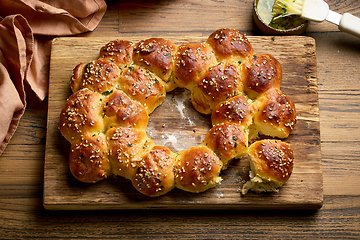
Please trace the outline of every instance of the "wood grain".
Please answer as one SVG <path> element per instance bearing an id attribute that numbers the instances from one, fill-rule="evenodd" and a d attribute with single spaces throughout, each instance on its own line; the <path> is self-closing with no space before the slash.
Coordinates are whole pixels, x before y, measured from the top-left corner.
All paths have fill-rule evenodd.
<path id="1" fill-rule="evenodd" d="M 320 142 L 319 111 L 316 66 L 315 41 L 311 37 L 291 37 L 248 37 L 257 54 L 269 53 L 274 55 L 282 64 L 284 73 L 282 90 L 289 95 L 296 105 L 298 115 L 296 128 L 287 140 L 293 147 L 295 154 L 295 166 L 293 174 L 288 182 L 278 193 L 270 194 L 249 194 L 241 198 L 239 191 L 240 187 L 248 178 L 249 165 L 246 160 L 237 160 L 233 162 L 228 170 L 222 172 L 223 182 L 215 188 L 200 194 L 192 194 L 176 189 L 159 198 L 149 198 L 139 193 L 134 189 L 129 181 L 121 178 L 109 178 L 96 184 L 84 184 L 74 179 L 68 169 L 67 159 L 70 145 L 61 135 L 58 129 L 58 120 L 60 111 L 70 93 L 69 82 L 73 68 L 80 62 L 88 62 L 97 58 L 100 47 L 114 38 L 63 38 L 54 40 L 52 48 L 50 76 L 44 182 L 44 205 L 46 209 L 178 209 L 256 209 L 320 208 L 323 202 L 322 183 L 322 174 Z M 204 134 L 208 131 L 210 124 L 206 116 L 202 116 L 193 111 L 189 101 L 183 101 L 186 111 L 185 119 L 173 119 L 174 115 L 165 114 L 170 111 L 174 111 L 174 100 L 186 98 L 187 94 L 185 90 L 178 89 L 173 92 L 169 93 L 164 103 L 151 115 L 147 133 L 156 144 L 165 144 L 174 151 L 181 150 L 200 143 Z M 168 38 L 177 44 L 204 41 L 207 37 L 189 35 L 182 38 Z M 166 141 L 166 136 L 176 131 L 177 142 Z M 160 127 L 166 122 L 176 121 L 164 128 Z M 136 41 L 140 38 L 127 38 L 126 40 Z M 195 124 L 188 124 L 191 120 Z"/>

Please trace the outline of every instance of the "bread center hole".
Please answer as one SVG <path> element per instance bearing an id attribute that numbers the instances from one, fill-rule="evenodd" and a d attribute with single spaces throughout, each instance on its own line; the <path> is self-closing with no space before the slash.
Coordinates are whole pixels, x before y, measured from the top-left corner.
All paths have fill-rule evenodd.
<path id="1" fill-rule="evenodd" d="M 206 135 L 211 127 L 211 122 L 210 115 L 201 114 L 194 109 L 191 102 L 191 92 L 185 89 L 178 88 L 168 93 L 162 104 L 152 113 L 150 114 L 148 126 L 146 132 L 149 137 L 153 140 L 155 144 L 168 147 L 171 151 L 176 152 L 201 144 Z"/>

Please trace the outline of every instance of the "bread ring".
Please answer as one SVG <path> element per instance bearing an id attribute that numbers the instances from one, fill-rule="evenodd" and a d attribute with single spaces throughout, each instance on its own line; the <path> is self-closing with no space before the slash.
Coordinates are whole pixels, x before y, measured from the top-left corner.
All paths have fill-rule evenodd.
<path id="1" fill-rule="evenodd" d="M 250 189 L 256 192 L 269 191 L 277 191 L 291 176 L 293 165 L 293 155 L 290 145 L 280 140 L 259 140 L 262 135 L 279 138 L 287 138 L 294 128 L 296 121 L 296 113 L 295 104 L 280 89 L 282 78 L 281 64 L 270 54 L 257 55 L 245 35 L 235 29 L 219 29 L 212 33 L 205 42 L 177 45 L 168 40 L 160 38 L 151 38 L 134 43 L 124 40 L 115 40 L 108 43 L 100 49 L 99 58 L 89 63 L 80 63 L 74 69 L 70 84 L 73 94 L 69 97 L 60 114 L 59 130 L 71 144 L 69 163 L 70 169 L 75 178 L 83 182 L 94 183 L 112 175 L 118 175 L 130 180 L 135 189 L 147 196 L 156 197 L 163 195 L 175 188 L 194 193 L 204 192 L 221 182 L 221 170 L 225 170 L 233 159 L 249 155 L 251 166 L 250 181 L 243 186 L 242 194 L 246 194 Z M 176 153 L 166 147 L 157 145 L 145 134 L 149 116 L 163 101 L 167 93 L 177 87 L 185 88 L 191 92 L 191 102 L 198 112 L 211 115 L 211 128 L 200 145 L 191 147 Z"/>

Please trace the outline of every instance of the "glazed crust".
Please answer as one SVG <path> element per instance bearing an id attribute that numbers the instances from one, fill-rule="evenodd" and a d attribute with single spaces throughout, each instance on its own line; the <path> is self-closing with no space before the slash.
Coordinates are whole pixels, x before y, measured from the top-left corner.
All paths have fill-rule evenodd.
<path id="1" fill-rule="evenodd" d="M 147 130 L 146 129 L 148 122 L 148 115 L 144 107 L 139 103 L 130 99 L 125 93 L 119 90 L 115 90 L 107 98 L 103 100 L 104 104 L 103 110 L 104 116 L 104 120 L 106 129 L 120 127 L 126 127 L 135 128 L 143 130 Z"/>
<path id="2" fill-rule="evenodd" d="M 141 103 L 149 114 L 159 105 L 160 105 L 165 98 L 166 92 L 164 85 L 161 79 L 157 78 L 154 74 L 152 74 L 143 68 L 136 65 L 134 65 L 127 68 L 124 72 L 119 81 L 121 90 L 125 92 L 129 97 Z"/>
<path id="3" fill-rule="evenodd" d="M 281 65 L 273 56 L 269 54 L 265 54 L 261 55 L 254 54 L 248 58 L 249 59 L 242 64 L 242 71 L 243 77 L 244 89 L 250 98 L 255 98 L 266 91 L 271 88 L 275 88 L 279 89 L 282 81 L 282 69 Z"/>
<path id="4" fill-rule="evenodd" d="M 219 176 L 220 171 L 222 167 L 222 163 L 213 151 L 205 146 L 200 145 L 198 146 L 192 147 L 186 150 L 180 151 L 176 159 L 175 168 L 175 185 L 176 187 L 185 191 L 196 193 L 203 192 L 215 186 L 221 179 Z"/>
<path id="5" fill-rule="evenodd" d="M 179 87 L 186 88 L 192 90 L 193 87 L 197 82 L 205 73 L 209 67 L 215 66 L 217 63 L 214 53 L 211 47 L 203 42 L 198 44 L 187 44 L 179 46 L 178 50 L 175 56 L 173 74 L 173 80 Z"/>
<path id="6" fill-rule="evenodd" d="M 129 179 L 133 176 L 136 170 L 137 164 L 141 159 L 155 144 L 149 139 L 144 131 L 136 129 L 130 128 L 124 128 L 120 127 L 118 128 L 110 128 L 106 133 L 109 151 L 109 159 L 112 164 L 112 170 L 114 174 Z"/>
<path id="7" fill-rule="evenodd" d="M 248 57 L 254 53 L 254 51 L 250 43 L 244 34 L 234 29 L 219 29 L 212 33 L 207 40 L 207 43 L 213 48 L 218 61 L 222 61 L 230 58 L 231 60 L 236 61 L 244 61 Z"/>
<path id="8" fill-rule="evenodd" d="M 137 164 L 135 174 L 131 178 L 132 183 L 135 188 L 140 192 L 147 196 L 154 197 L 163 195 L 172 190 L 175 186 L 173 166 L 174 165 L 175 157 L 174 153 L 170 151 L 167 147 L 161 146 L 154 146 L 152 150 L 145 155 Z"/>
<path id="9" fill-rule="evenodd" d="M 150 71 L 155 74 L 159 77 L 166 83 L 167 91 L 173 90 L 177 86 L 169 80 L 172 72 L 172 67 L 175 55 L 177 50 L 177 46 L 169 40 L 161 38 L 151 38 L 149 39 L 143 40 L 135 44 L 133 54 L 133 59 L 134 63 Z"/>
<path id="10" fill-rule="evenodd" d="M 194 88 L 192 92 L 192 103 L 196 110 L 202 113 L 206 114 L 210 114 L 213 110 L 217 104 L 238 94 L 243 91 L 243 87 L 240 79 L 238 66 L 233 64 L 217 64 L 219 65 L 209 68 L 200 81 L 198 81 Z"/>
<path id="11" fill-rule="evenodd" d="M 229 161 L 235 158 L 239 158 L 244 155 L 247 151 L 248 147 L 248 140 L 246 130 L 245 128 L 237 124 L 233 123 L 223 123 L 212 127 L 205 137 L 203 144 L 213 150 L 222 162 L 223 164 L 223 169 L 227 168 Z"/>
<path id="12" fill-rule="evenodd" d="M 79 180 L 86 183 L 94 183 L 99 181 L 105 178 L 111 174 L 111 166 L 108 157 L 107 152 L 107 146 L 105 138 L 103 134 L 91 136 L 83 136 L 72 143 L 69 156 L 69 164 L 70 170 L 74 177 Z"/>
<path id="13" fill-rule="evenodd" d="M 282 186 L 289 178 L 292 173 L 294 161 L 293 151 L 290 146 L 290 145 L 282 141 L 276 140 L 262 140 L 254 143 L 250 145 L 248 153 L 257 174 L 258 174 L 264 179 L 268 181 L 273 181 Z"/>
<path id="14" fill-rule="evenodd" d="M 212 113 L 211 117 L 212 125 L 214 126 L 221 123 L 236 123 L 246 128 L 252 123 L 251 106 L 246 97 L 242 95 L 239 95 L 232 98 L 222 102 L 217 105 Z"/>
<path id="15" fill-rule="evenodd" d="M 59 129 L 61 133 L 70 143 L 84 135 L 91 135 L 94 133 L 100 133 L 104 132 L 104 123 L 102 117 L 102 107 L 100 99 L 103 97 L 98 93 L 93 92 L 87 89 L 83 89 L 71 95 L 62 109 L 60 114 L 59 123 Z"/>
<path id="16" fill-rule="evenodd" d="M 108 91 L 110 91 L 116 87 L 120 76 L 121 72 L 117 65 L 116 65 L 111 61 L 107 59 L 97 59 L 87 64 L 81 63 L 75 67 L 70 83 L 71 88 L 73 92 L 75 92 L 81 89 L 86 88 L 101 93 Z"/>
<path id="17" fill-rule="evenodd" d="M 99 58 L 103 58 L 108 59 L 115 63 L 119 68 L 123 68 L 128 65 L 132 63 L 133 45 L 131 42 L 124 40 L 113 40 L 115 41 L 111 41 L 102 47 L 100 50 Z"/>
<path id="18" fill-rule="evenodd" d="M 253 104 L 254 122 L 258 131 L 260 134 L 275 137 L 284 138 L 288 137 L 291 132 L 294 128 L 296 121 L 296 112 L 295 105 L 289 97 L 281 92 L 281 90 L 277 89 L 270 89 L 258 98 Z"/>

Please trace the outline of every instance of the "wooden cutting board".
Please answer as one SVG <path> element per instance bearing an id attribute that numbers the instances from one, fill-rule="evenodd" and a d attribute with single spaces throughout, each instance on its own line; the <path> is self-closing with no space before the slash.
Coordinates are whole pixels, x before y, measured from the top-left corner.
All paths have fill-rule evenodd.
<path id="1" fill-rule="evenodd" d="M 197 194 L 189 193 L 176 189 L 165 195 L 157 198 L 149 198 L 136 191 L 132 186 L 131 182 L 120 177 L 111 177 L 95 184 L 87 184 L 79 182 L 71 175 L 68 165 L 68 157 L 70 145 L 61 135 L 58 129 L 59 117 L 60 112 L 66 100 L 71 94 L 69 83 L 73 68 L 80 62 L 86 63 L 98 58 L 99 48 L 114 38 L 90 38 L 80 37 L 55 39 L 52 44 L 50 75 L 46 153 L 45 155 L 43 204 L 46 209 L 56 210 L 109 209 L 301 209 L 316 209 L 321 207 L 323 202 L 322 181 L 322 168 L 320 146 L 320 133 L 315 40 L 309 37 L 297 36 L 274 37 L 248 37 L 256 53 L 260 54 L 269 53 L 279 60 L 283 68 L 283 81 L 281 89 L 294 101 L 297 109 L 297 123 L 294 130 L 286 141 L 291 144 L 294 152 L 294 169 L 291 177 L 278 193 L 269 193 L 261 194 L 249 193 L 245 196 L 241 196 L 240 191 L 242 184 L 248 180 L 249 164 L 247 159 L 234 160 L 228 169 L 221 173 L 223 180 L 220 185 L 203 193 Z M 181 89 L 177 89 L 167 94 L 165 102 L 151 114 L 147 131 L 148 136 L 158 145 L 165 145 L 173 151 L 179 151 L 200 144 L 211 125 L 209 117 L 198 113 L 192 108 L 189 91 Z M 204 42 L 207 37 L 198 37 L 190 36 L 180 39 L 176 38 L 170 39 L 176 44 Z M 143 39 L 125 39 L 136 42 Z"/>

